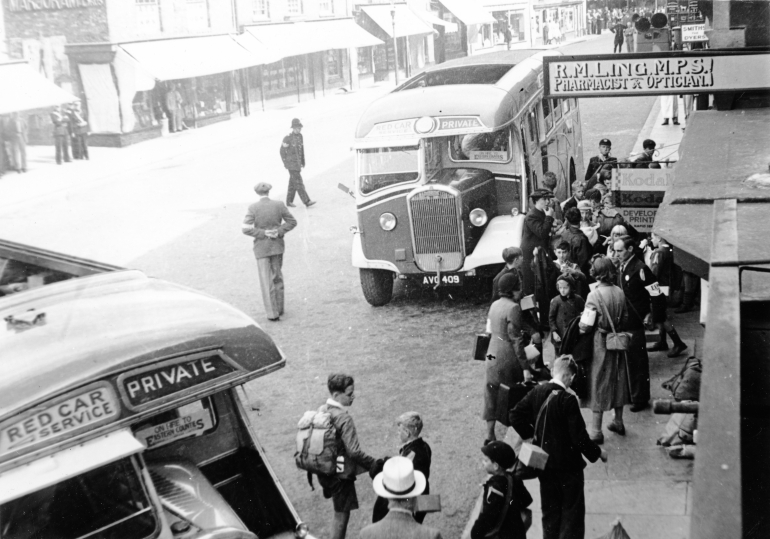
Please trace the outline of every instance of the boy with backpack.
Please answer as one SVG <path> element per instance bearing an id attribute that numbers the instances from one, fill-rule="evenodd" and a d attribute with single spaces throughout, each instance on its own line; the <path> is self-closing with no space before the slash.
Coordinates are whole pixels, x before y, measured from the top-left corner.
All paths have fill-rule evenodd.
<path id="1" fill-rule="evenodd" d="M 360 447 L 354 422 L 346 410 L 354 401 L 354 381 L 351 376 L 344 374 L 330 374 L 327 381 L 330 397 L 317 413 L 304 414 L 316 416 L 315 420 L 311 418 L 312 425 L 309 436 L 303 437 L 303 423 L 306 417 L 300 421 L 300 433 L 298 437 L 298 453 L 294 456 L 297 466 L 317 475 L 324 497 L 333 501 L 334 512 L 331 539 L 344 539 L 351 511 L 359 508 L 355 484 L 356 476 L 366 472 L 374 465 L 375 459 L 364 452 Z M 323 449 L 312 452 L 316 455 L 310 455 L 314 439 L 312 431 L 317 428 L 322 433 Z M 324 425 L 328 421 L 331 425 Z"/>
<path id="2" fill-rule="evenodd" d="M 516 464 L 516 456 L 512 447 L 501 441 L 493 441 L 480 448 L 484 455 L 483 462 L 484 470 L 491 475 L 484 485 L 482 506 L 478 517 L 471 530 L 471 539 L 500 538 L 504 537 L 508 539 L 526 539 L 526 532 L 528 527 L 524 523 L 522 513 L 532 502 L 532 498 L 520 479 L 513 476 L 508 470 Z"/>

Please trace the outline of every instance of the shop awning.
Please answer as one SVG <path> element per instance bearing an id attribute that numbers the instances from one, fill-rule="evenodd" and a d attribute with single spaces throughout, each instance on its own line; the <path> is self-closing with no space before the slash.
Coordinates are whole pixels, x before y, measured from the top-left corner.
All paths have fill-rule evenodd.
<path id="1" fill-rule="evenodd" d="M 432 34 L 434 30 L 431 25 L 424 23 L 414 12 L 410 10 L 406 4 L 395 4 L 395 29 L 397 37 L 416 35 Z M 389 38 L 393 38 L 393 21 L 390 5 L 362 5 L 361 9 L 387 34 Z"/>
<path id="2" fill-rule="evenodd" d="M 486 10 L 472 1 L 474 0 L 439 0 L 442 5 L 447 9 L 458 19 L 467 25 L 476 24 L 482 24 L 495 23 L 496 19 Z"/>
<path id="3" fill-rule="evenodd" d="M 210 36 L 125 43 L 119 44 L 121 48 L 135 59 L 150 74 L 160 81 L 183 79 L 227 72 L 271 62 L 273 58 L 248 50 L 241 45 L 230 35 Z"/>
<path id="4" fill-rule="evenodd" d="M 11 62 L 0 64 L 0 114 L 50 107 L 65 103 L 78 101 L 78 98 L 64 90 L 33 70 L 26 62 Z"/>
<path id="5" fill-rule="evenodd" d="M 433 13 L 428 11 L 410 6 L 411 11 L 413 12 L 424 22 L 431 25 L 435 25 L 444 27 L 446 32 L 458 32 L 458 24 L 443 20 Z"/>
<path id="6" fill-rule="evenodd" d="M 246 27 L 244 33 L 250 35 L 273 52 L 277 59 L 329 50 L 353 48 L 379 45 L 383 42 L 356 24 L 353 19 L 332 19 L 314 21 L 258 25 Z"/>
<path id="7" fill-rule="evenodd" d="M 770 245 L 767 241 L 767 224 L 770 220 L 770 174 L 767 169 L 770 158 L 770 108 L 725 111 L 697 111 L 690 116 L 686 133 L 680 147 L 680 159 L 676 166 L 674 183 L 668 190 L 656 216 L 653 230 L 691 258 L 692 264 L 686 263 L 686 270 L 707 278 L 708 265 L 713 263 L 711 250 L 715 200 L 736 200 L 738 242 L 735 260 L 727 261 L 738 266 L 766 263 L 770 258 Z"/>

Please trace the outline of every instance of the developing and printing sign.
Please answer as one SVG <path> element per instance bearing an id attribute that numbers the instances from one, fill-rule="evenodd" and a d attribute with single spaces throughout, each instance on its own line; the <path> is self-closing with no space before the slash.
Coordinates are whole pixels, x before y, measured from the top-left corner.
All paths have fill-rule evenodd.
<path id="1" fill-rule="evenodd" d="M 628 96 L 647 95 L 695 94 L 706 92 L 739 91 L 758 89 L 770 89 L 770 69 L 766 69 L 770 61 L 770 52 L 720 51 L 708 51 L 688 52 L 677 51 L 658 53 L 642 53 L 622 55 L 556 56 L 544 57 L 545 98 Z"/>

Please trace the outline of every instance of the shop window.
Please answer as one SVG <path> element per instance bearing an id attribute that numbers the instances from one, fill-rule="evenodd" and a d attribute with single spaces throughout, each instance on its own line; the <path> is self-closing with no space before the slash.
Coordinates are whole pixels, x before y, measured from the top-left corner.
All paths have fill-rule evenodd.
<path id="1" fill-rule="evenodd" d="M 286 0 L 286 9 L 287 13 L 291 15 L 295 15 L 302 14 L 303 10 L 302 7 L 302 0 Z"/>
<path id="2" fill-rule="evenodd" d="M 152 95 L 151 91 L 140 91 L 135 94 L 132 105 L 135 118 L 135 130 L 148 128 L 157 125 L 153 108 Z"/>
<path id="3" fill-rule="evenodd" d="M 195 31 L 205 29 L 210 26 L 208 8 L 208 3 L 204 0 L 186 0 L 186 7 L 185 14 L 187 27 L 188 31 Z"/>
<path id="4" fill-rule="evenodd" d="M 252 0 L 252 11 L 253 19 L 269 19 L 268 0 Z"/>
<path id="5" fill-rule="evenodd" d="M 319 0 L 319 13 L 322 15 L 332 15 L 334 12 L 334 4 L 333 0 Z"/>
<path id="6" fill-rule="evenodd" d="M 232 86 L 230 77 L 230 73 L 219 74 L 188 79 L 183 82 L 181 88 L 183 100 L 183 106 L 186 118 L 201 118 L 224 113 L 230 111 Z"/>
<path id="7" fill-rule="evenodd" d="M 357 49 L 358 67 L 358 72 L 360 75 L 365 74 L 372 74 L 374 70 L 373 67 L 373 51 L 372 47 L 361 47 Z"/>
<path id="8" fill-rule="evenodd" d="M 297 85 L 304 87 L 310 84 L 310 79 L 309 72 L 305 58 L 301 56 L 297 56 L 290 59 L 286 59 L 264 66 L 264 89 L 267 94 L 279 94 L 297 91 Z"/>
<path id="9" fill-rule="evenodd" d="M 162 31 L 160 15 L 160 10 L 158 0 L 135 0 L 137 29 L 140 34 L 152 34 Z"/>

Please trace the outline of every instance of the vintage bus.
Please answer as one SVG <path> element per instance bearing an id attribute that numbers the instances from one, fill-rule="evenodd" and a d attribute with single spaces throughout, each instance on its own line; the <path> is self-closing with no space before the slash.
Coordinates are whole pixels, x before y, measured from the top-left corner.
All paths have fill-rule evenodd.
<path id="1" fill-rule="evenodd" d="M 352 264 L 359 269 L 364 297 L 376 307 L 391 301 L 394 279 L 414 279 L 425 286 L 462 286 L 468 277 L 488 276 L 500 268 L 503 247 L 519 245 L 530 192 L 542 186 L 543 174 L 551 170 L 559 179 L 555 194 L 563 201 L 571 195 L 570 184 L 583 174 L 581 128 L 577 100 L 543 100 L 543 57 L 562 54 L 555 51 L 522 50 L 492 53 L 455 60 L 431 67 L 369 106 L 358 123 L 354 146 L 356 153 L 355 195 L 358 219 L 353 235 Z"/>
<path id="2" fill-rule="evenodd" d="M 146 539 L 154 538 L 241 539 L 310 537 L 270 465 L 245 412 L 246 396 L 237 392 L 244 383 L 284 367 L 285 357 L 270 337 L 244 313 L 207 295 L 133 271 L 0 241 L 0 316 L 4 321 L 0 336 L 0 536 L 5 539 Z"/>

